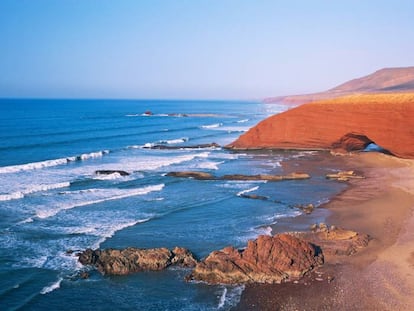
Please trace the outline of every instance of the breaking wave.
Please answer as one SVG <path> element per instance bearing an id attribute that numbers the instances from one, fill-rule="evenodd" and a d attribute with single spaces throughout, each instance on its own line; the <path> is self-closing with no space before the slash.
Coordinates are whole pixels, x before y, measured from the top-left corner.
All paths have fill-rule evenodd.
<path id="1" fill-rule="evenodd" d="M 99 158 L 106 154 L 110 152 L 109 150 L 104 150 L 96 152 L 81 154 L 81 155 L 64 158 L 55 159 L 29 163 L 25 164 L 8 166 L 0 167 L 0 174 L 14 173 L 22 171 L 40 169 L 62 165 L 77 161 L 82 161 L 95 158 Z"/>

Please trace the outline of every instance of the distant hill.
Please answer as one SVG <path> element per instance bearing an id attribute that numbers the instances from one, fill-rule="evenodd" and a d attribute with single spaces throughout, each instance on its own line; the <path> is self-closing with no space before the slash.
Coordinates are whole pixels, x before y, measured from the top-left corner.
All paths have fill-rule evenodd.
<path id="1" fill-rule="evenodd" d="M 274 102 L 283 102 L 287 103 L 298 104 L 324 99 L 336 98 L 337 97 L 354 94 L 367 93 L 414 92 L 414 67 L 402 67 L 400 68 L 385 68 L 363 77 L 351 80 L 324 92 L 308 94 L 286 96 L 267 98 L 264 101 L 269 103 Z"/>

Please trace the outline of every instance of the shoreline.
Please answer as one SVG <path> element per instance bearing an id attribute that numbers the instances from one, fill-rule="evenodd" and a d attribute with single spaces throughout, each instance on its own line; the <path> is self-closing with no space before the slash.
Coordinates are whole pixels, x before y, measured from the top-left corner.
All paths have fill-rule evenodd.
<path id="1" fill-rule="evenodd" d="M 414 217 L 414 161 L 397 158 L 378 153 L 360 153 L 340 158 L 349 170 L 362 171 L 366 178 L 351 181 L 346 189 L 315 210 L 311 215 L 302 215 L 273 226 L 273 234 L 284 231 L 305 230 L 319 218 L 325 218 L 327 224 L 369 234 L 373 239 L 366 248 L 351 256 L 336 256 L 332 258 L 327 257 L 324 265 L 305 277 L 298 284 L 290 283 L 269 285 L 255 284 L 246 286 L 238 306 L 232 310 L 385 310 L 414 310 Z M 332 282 L 315 280 L 322 275 L 333 278 Z"/>

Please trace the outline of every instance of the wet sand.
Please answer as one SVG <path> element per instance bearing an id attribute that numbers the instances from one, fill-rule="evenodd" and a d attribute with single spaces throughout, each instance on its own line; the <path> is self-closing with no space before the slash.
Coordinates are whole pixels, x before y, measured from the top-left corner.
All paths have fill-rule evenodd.
<path id="1" fill-rule="evenodd" d="M 351 256 L 325 257 L 325 264 L 296 284 L 290 283 L 271 285 L 248 285 L 243 293 L 240 303 L 234 310 L 414 310 L 414 161 L 400 159 L 376 153 L 362 153 L 340 158 L 345 162 L 347 168 L 362 171 L 367 179 L 350 181 L 350 187 L 327 203 L 312 216 L 299 216 L 290 224 L 295 230 L 305 228 L 320 218 L 326 218 L 328 224 L 369 234 L 373 238 L 368 247 Z M 274 228 L 280 231 L 289 227 L 289 223 Z"/>

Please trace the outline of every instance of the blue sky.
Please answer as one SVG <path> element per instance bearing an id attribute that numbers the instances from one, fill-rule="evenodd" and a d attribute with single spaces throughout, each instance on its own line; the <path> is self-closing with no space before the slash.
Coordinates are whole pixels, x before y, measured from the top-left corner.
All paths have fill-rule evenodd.
<path id="1" fill-rule="evenodd" d="M 301 1 L 295 0 L 284 1 L 178 0 L 174 1 L 76 0 L 0 0 L 0 97 L 107 98 L 229 98 L 252 99 L 278 95 L 296 94 L 326 90 L 347 80 L 365 75 L 384 67 L 401 67 L 414 65 L 414 1 L 326 0 Z"/>

